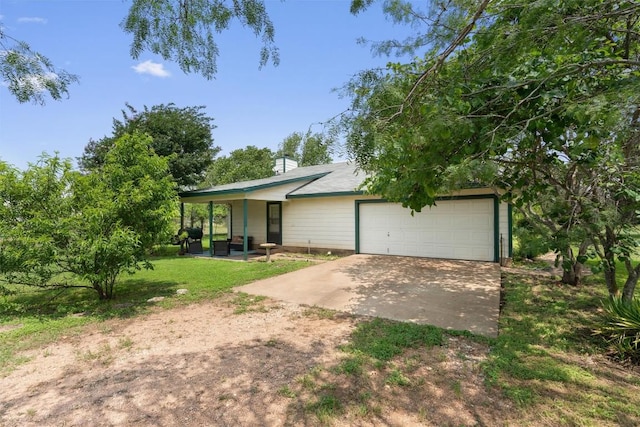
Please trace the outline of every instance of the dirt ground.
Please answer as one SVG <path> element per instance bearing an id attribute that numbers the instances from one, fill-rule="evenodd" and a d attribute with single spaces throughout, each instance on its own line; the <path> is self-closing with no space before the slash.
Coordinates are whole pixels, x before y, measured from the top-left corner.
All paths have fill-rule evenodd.
<path id="1" fill-rule="evenodd" d="M 385 367 L 353 375 L 338 372 L 336 367 L 348 355 L 338 348 L 346 342 L 355 325 L 364 318 L 269 300 L 264 300 L 258 310 L 235 315 L 232 294 L 215 301 L 170 309 L 155 308 L 147 315 L 131 319 L 115 319 L 91 326 L 54 344 L 29 352 L 31 360 L 0 380 L 0 426 L 183 426 L 384 425 L 397 426 L 490 425 L 505 424 L 510 407 L 497 393 L 485 390 L 479 364 L 487 355 L 488 347 L 460 338 L 448 338 L 444 346 L 431 349 L 411 350 Z M 402 381 L 388 382 L 392 369 L 405 373 Z"/>

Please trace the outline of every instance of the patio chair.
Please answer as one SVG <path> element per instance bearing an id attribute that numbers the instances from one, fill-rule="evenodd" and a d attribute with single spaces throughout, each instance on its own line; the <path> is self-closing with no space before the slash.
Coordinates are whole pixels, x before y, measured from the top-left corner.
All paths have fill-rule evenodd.
<path id="1" fill-rule="evenodd" d="M 230 254 L 230 245 L 228 241 L 226 240 L 215 240 L 217 241 L 213 241 L 213 255 L 216 256 L 229 256 Z"/>

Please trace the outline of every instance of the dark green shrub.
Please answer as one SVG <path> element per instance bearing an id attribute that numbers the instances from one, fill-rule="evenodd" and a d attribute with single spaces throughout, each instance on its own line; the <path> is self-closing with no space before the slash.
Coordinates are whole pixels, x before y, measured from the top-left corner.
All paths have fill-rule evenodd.
<path id="1" fill-rule="evenodd" d="M 549 238 L 537 227 L 530 221 L 525 218 L 516 221 L 516 223 L 513 231 L 517 244 L 514 254 L 514 257 L 518 259 L 533 259 L 550 251 L 551 248 Z"/>
<path id="2" fill-rule="evenodd" d="M 620 358 L 626 360 L 636 363 L 640 363 L 640 301 L 634 299 L 630 302 L 623 301 L 621 297 L 613 297 L 603 301 L 603 306 L 605 313 L 602 326 L 598 333 L 602 335 L 609 343 L 613 345 Z"/>

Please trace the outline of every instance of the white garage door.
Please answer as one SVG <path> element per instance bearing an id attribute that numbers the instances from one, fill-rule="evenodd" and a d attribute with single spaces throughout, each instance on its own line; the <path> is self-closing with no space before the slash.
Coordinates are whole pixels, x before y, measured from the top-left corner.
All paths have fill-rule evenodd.
<path id="1" fill-rule="evenodd" d="M 492 199 L 441 200 L 433 208 L 425 207 L 421 213 L 416 212 L 411 216 L 410 211 L 398 204 L 388 203 L 359 203 L 359 252 L 364 253 L 486 261 L 494 261 L 494 208 Z"/>

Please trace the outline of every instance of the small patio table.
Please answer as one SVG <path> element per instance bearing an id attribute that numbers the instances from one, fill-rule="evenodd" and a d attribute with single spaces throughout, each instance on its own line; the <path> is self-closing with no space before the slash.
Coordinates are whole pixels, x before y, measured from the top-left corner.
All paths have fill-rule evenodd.
<path id="1" fill-rule="evenodd" d="M 270 257 L 270 252 L 271 248 L 273 248 L 277 245 L 274 243 L 262 243 L 261 245 L 260 243 L 260 247 L 265 249 L 266 251 L 266 262 L 271 262 Z"/>

